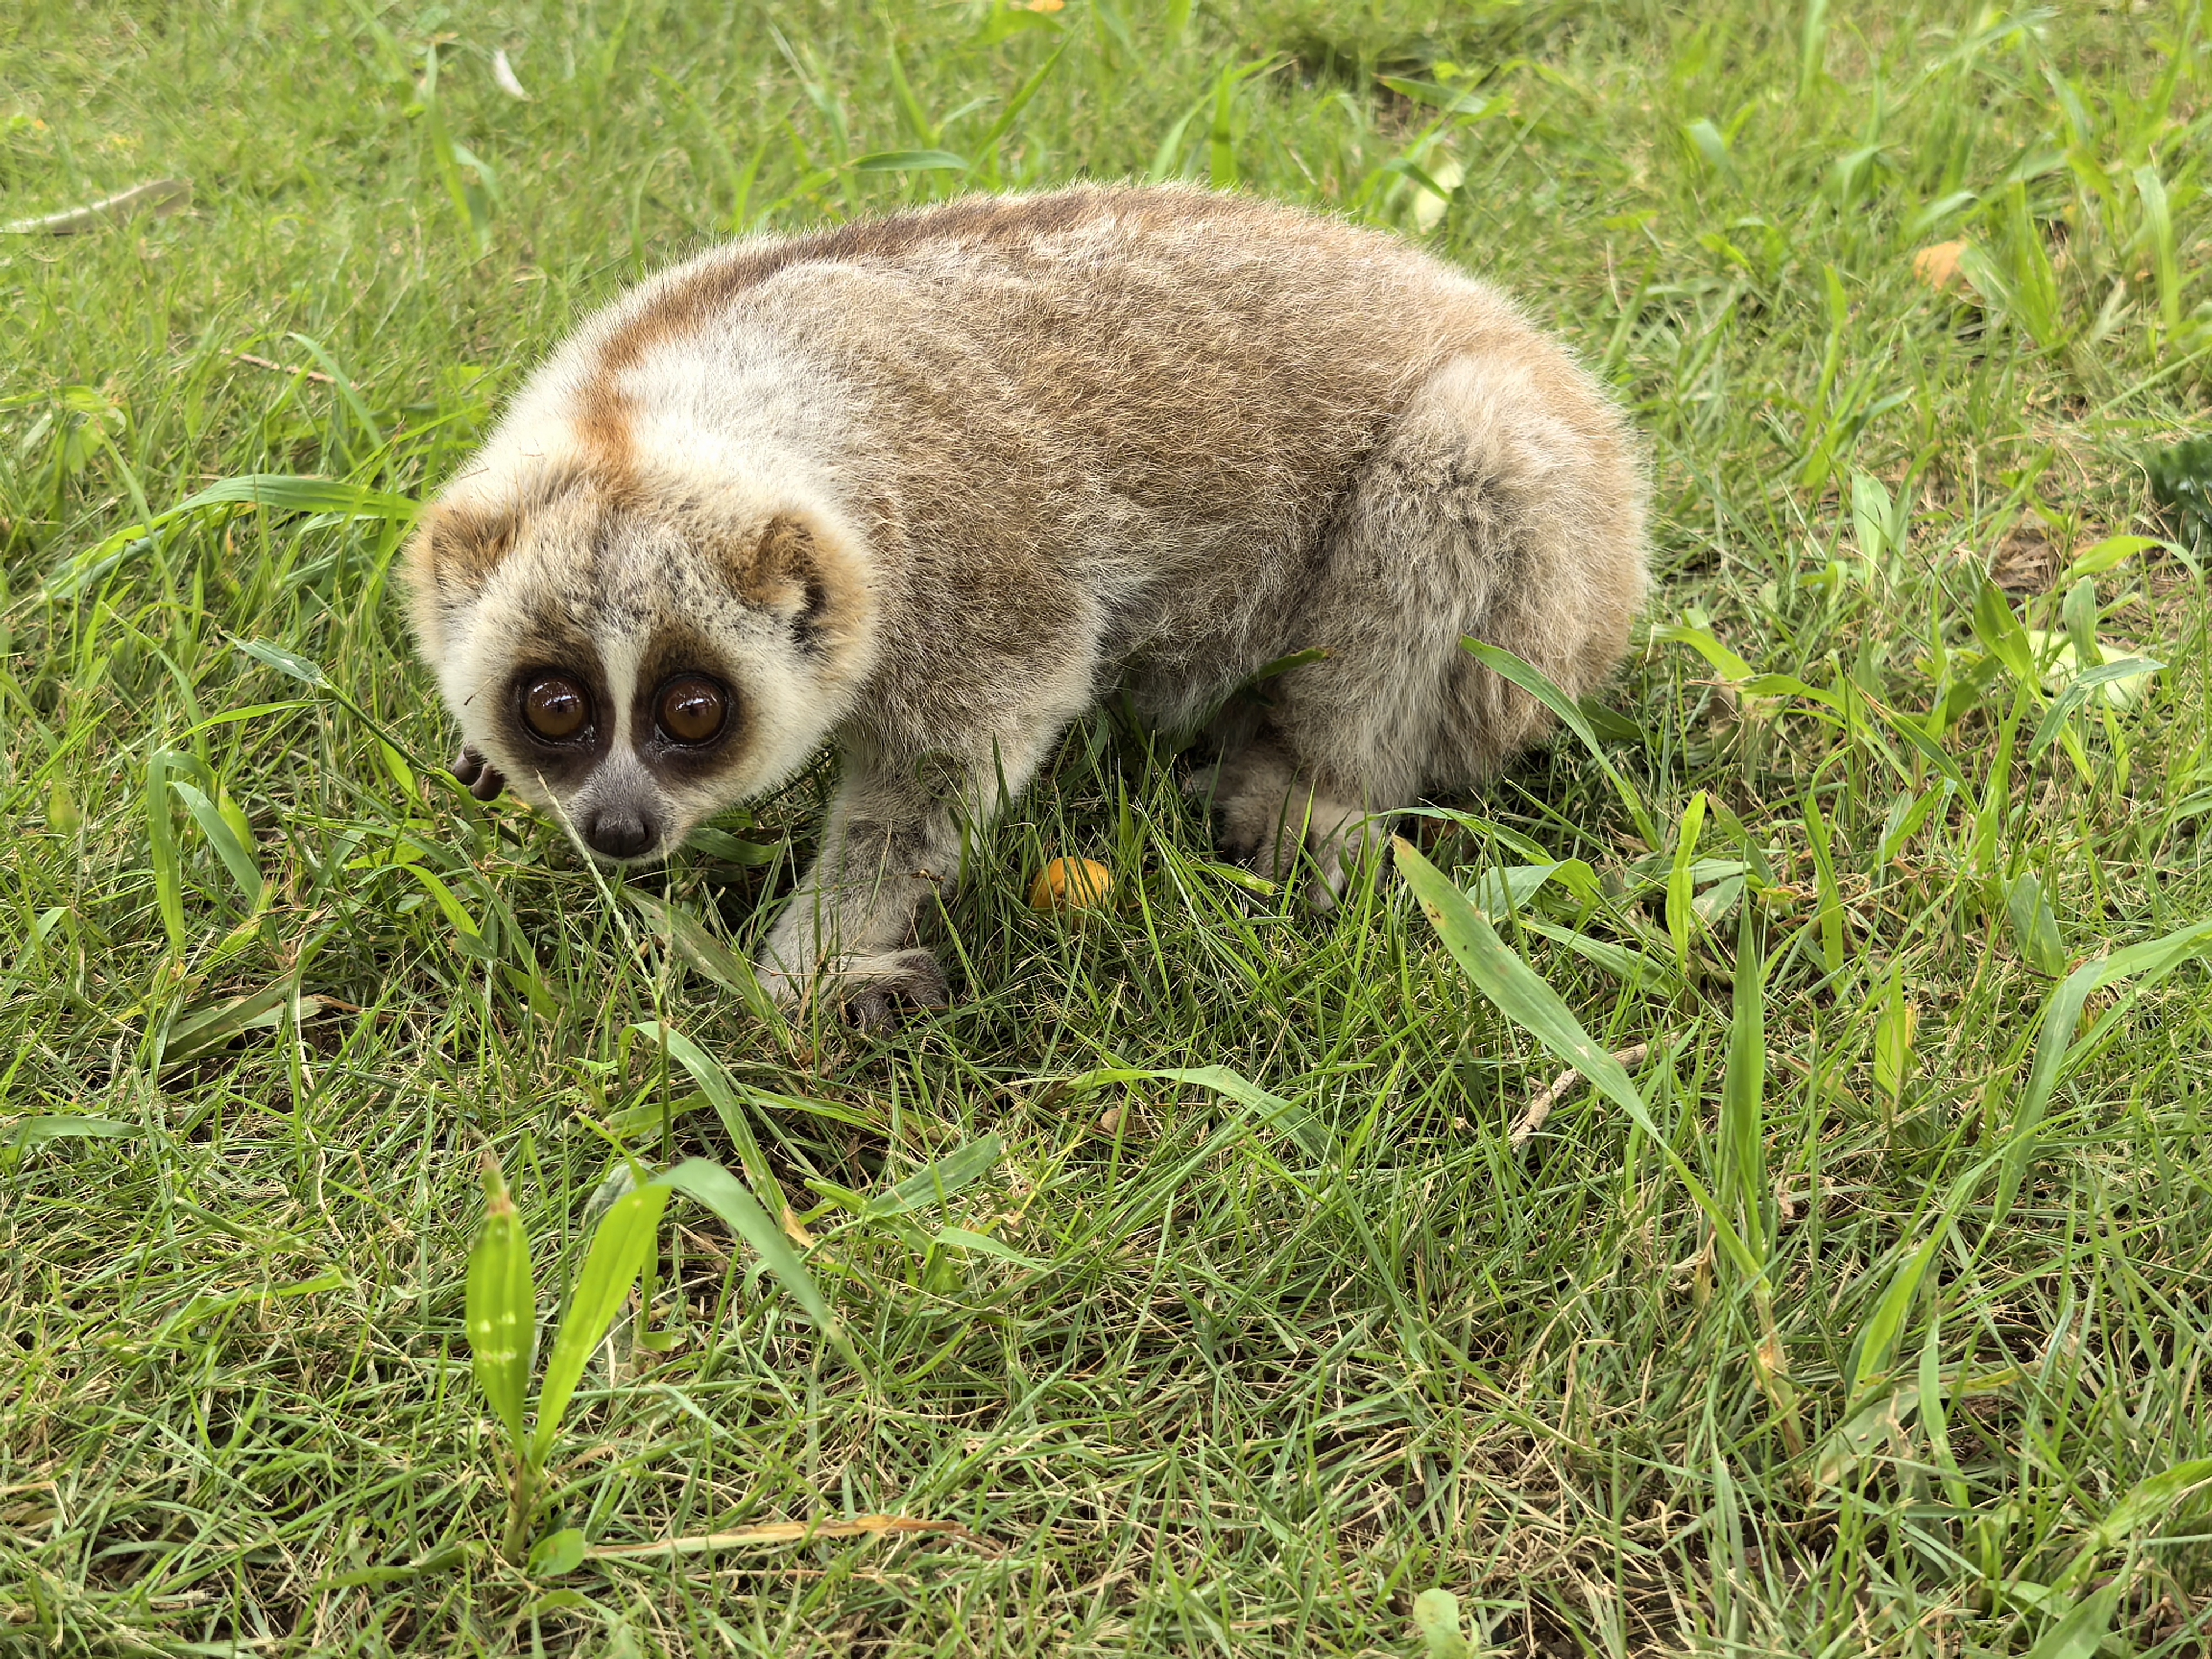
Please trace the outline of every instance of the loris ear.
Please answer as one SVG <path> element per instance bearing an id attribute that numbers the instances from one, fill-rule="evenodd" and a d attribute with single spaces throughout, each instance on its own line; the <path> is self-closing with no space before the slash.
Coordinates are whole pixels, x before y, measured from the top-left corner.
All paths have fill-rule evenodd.
<path id="1" fill-rule="evenodd" d="M 742 539 L 730 548 L 727 557 L 734 586 L 747 601 L 784 617 L 802 648 L 816 652 L 836 649 L 858 628 L 864 594 L 851 553 L 825 526 L 787 513 L 770 519 L 755 537 Z"/>
<path id="2" fill-rule="evenodd" d="M 405 556 L 406 574 L 410 585 L 419 589 L 428 586 L 454 597 L 477 589 L 514 544 L 519 526 L 515 514 L 454 503 L 434 502 L 425 512 Z"/>
<path id="3" fill-rule="evenodd" d="M 472 597 L 515 543 L 518 525 L 514 515 L 444 502 L 433 502 L 425 509 L 402 559 L 403 574 L 418 638 L 433 659 L 442 653 L 444 609 Z"/>

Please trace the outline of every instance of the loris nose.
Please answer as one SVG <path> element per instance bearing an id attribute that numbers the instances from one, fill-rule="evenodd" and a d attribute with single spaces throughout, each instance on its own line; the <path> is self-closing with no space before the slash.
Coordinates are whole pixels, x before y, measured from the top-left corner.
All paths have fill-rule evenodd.
<path id="1" fill-rule="evenodd" d="M 656 837 L 645 816 L 634 806 L 611 805 L 596 810 L 583 827 L 585 841 L 592 851 L 603 856 L 614 859 L 633 858 L 645 853 Z"/>

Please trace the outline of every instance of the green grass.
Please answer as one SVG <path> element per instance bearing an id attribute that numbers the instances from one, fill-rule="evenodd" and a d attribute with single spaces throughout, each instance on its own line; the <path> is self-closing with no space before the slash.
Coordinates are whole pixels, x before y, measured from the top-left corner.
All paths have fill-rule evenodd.
<path id="1" fill-rule="evenodd" d="M 0 1651 L 135 1653 L 1412 1654 L 1416 1595 L 1454 1591 L 1479 1651 L 2194 1655 L 2212 1638 L 2212 1512 L 2202 1491 L 2140 1485 L 2212 1453 L 2212 1167 L 2206 970 L 2193 961 L 2052 1006 L 2060 975 L 2212 917 L 2212 694 L 2202 581 L 2176 550 L 2138 547 L 2080 588 L 2068 562 L 2115 534 L 2176 535 L 2150 507 L 2145 458 L 2206 427 L 2212 356 L 2212 16 L 2201 3 L 1997 8 L 1072 0 L 1062 10 L 593 3 L 485 9 L 28 2 L 0 20 L 0 218 L 56 212 L 150 179 L 190 177 L 193 209 L 73 238 L 0 238 L 1 720 Z M 1606 1049 L 1646 1048 L 1618 1086 L 1571 1088 L 1519 1145 L 1514 1127 L 1561 1065 L 1462 972 L 1524 991 L 1459 911 L 1455 957 L 1389 866 L 1328 920 L 1248 892 L 1217 867 L 1164 742 L 1100 714 L 974 858 L 942 924 L 963 1003 L 880 1039 L 771 1029 L 519 807 L 477 808 L 435 769 L 450 741 L 387 583 L 408 498 L 446 477 L 527 368 L 586 308 L 737 222 L 791 228 L 950 193 L 1160 170 L 1395 222 L 1521 295 L 1621 388 L 1656 451 L 1659 633 L 1626 666 L 1594 735 L 1654 827 L 1573 737 L 1409 830 Z M 672 1203 L 648 1322 L 620 1322 L 572 1406 L 540 1522 L 601 1547 L 880 1511 L 960 1523 L 975 1536 L 862 1537 L 521 1571 L 504 1563 L 495 1424 L 471 1382 L 462 1297 L 488 1146 L 514 1186 L 550 1328 L 620 1123 L 643 1161 L 746 1161 L 641 1022 L 690 1036 L 722 1067 L 863 1373 L 705 1208 Z M 742 950 L 810 846 L 824 775 L 724 826 L 772 857 L 692 856 L 637 882 Z M 1026 908 L 1030 878 L 1062 851 L 1110 865 L 1121 908 L 1077 931 Z M 2070 642 L 2166 665 L 2037 736 Z M 1004 1155 L 940 1202 L 866 1201 L 994 1132 Z M 252 473 L 340 480 L 297 511 L 182 501 Z M 1188 1081 L 1071 1079 L 1223 1066 L 1291 1104 L 1253 1106 Z M 1979 301 L 1916 280 L 1914 251 L 1955 239 Z M 1492 872 L 1576 860 L 1540 890 Z M 502 46 L 531 101 L 495 85 Z"/>

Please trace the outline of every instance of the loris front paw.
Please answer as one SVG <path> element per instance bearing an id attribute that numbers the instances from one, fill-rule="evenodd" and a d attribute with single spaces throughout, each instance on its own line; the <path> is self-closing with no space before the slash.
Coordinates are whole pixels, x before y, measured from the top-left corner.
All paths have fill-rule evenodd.
<path id="1" fill-rule="evenodd" d="M 951 1001 L 948 982 L 941 965 L 927 949 L 912 948 L 896 951 L 845 958 L 836 964 L 830 993 L 839 1000 L 846 1023 L 862 1032 L 875 1032 L 896 1021 L 902 1004 L 926 1008 L 944 1007 Z"/>
<path id="2" fill-rule="evenodd" d="M 505 787 L 504 775 L 488 762 L 473 745 L 464 745 L 449 768 L 452 774 L 479 801 L 489 801 L 500 795 Z"/>

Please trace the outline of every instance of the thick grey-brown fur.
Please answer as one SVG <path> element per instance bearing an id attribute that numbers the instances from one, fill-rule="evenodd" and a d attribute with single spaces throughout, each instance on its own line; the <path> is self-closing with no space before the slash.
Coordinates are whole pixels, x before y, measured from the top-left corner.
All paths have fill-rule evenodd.
<path id="1" fill-rule="evenodd" d="M 892 219 L 719 249 L 652 280 L 591 321 L 532 380 L 477 459 L 434 504 L 409 557 L 419 638 L 462 725 L 478 793 L 499 778 L 576 824 L 635 812 L 662 854 L 709 811 L 769 789 L 830 743 L 843 763 L 819 859 L 770 934 L 760 965 L 788 999 L 833 981 L 865 1018 L 945 990 L 915 926 L 931 893 L 956 878 L 962 821 L 980 827 L 1026 785 L 1068 722 L 1112 688 L 1164 723 L 1198 719 L 1263 665 L 1313 647 L 1328 654 L 1269 682 L 1265 711 L 1223 724 L 1224 757 L 1208 787 L 1230 850 L 1285 872 L 1303 846 L 1326 904 L 1376 815 L 1477 782 L 1546 726 L 1542 709 L 1458 648 L 1463 635 L 1508 647 L 1577 696 L 1601 684 L 1621 654 L 1645 584 L 1645 483 L 1640 448 L 1601 387 L 1500 295 L 1391 236 L 1254 199 L 1182 188 L 1087 187 L 1030 198 L 970 199 Z M 663 755 L 621 710 L 628 664 L 672 662 L 673 649 L 737 691 L 743 726 L 708 755 Z M 538 751 L 509 717 L 515 671 L 565 649 L 589 658 L 606 688 L 608 729 L 591 764 Z"/>

